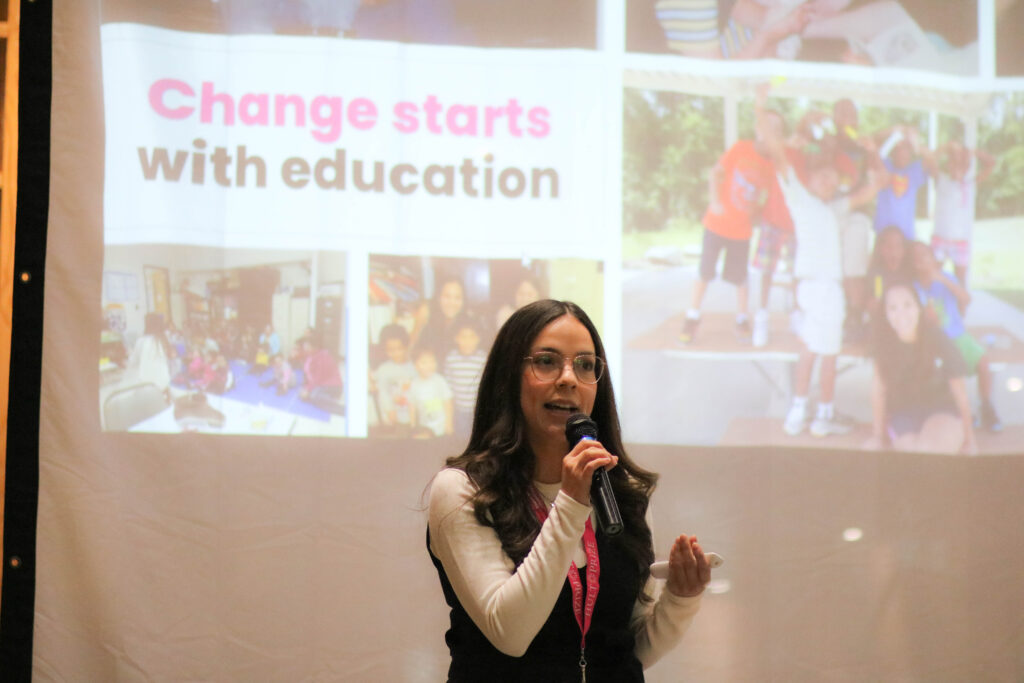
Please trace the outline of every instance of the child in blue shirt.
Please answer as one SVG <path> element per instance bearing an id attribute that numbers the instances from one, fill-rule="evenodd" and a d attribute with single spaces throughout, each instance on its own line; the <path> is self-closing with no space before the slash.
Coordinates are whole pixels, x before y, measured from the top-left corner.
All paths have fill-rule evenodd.
<path id="1" fill-rule="evenodd" d="M 919 144 L 917 130 L 895 131 L 883 146 L 883 151 L 891 147 L 891 155 L 884 155 L 884 165 L 889 174 L 889 180 L 886 186 L 878 193 L 874 226 L 877 234 L 890 225 L 898 226 L 908 240 L 915 240 L 915 220 L 918 192 L 926 184 L 929 176 L 934 171 L 934 161 L 927 149 L 923 149 Z"/>

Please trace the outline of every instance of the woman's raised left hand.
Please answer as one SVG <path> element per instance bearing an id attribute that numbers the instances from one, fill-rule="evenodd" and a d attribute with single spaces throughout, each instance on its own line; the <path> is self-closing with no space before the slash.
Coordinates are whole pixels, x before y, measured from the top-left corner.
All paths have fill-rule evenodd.
<path id="1" fill-rule="evenodd" d="M 703 551 L 697 542 L 697 538 L 681 534 L 674 542 L 669 554 L 669 573 L 667 581 L 667 588 L 675 595 L 679 597 L 693 597 L 701 594 L 710 580 L 711 570 L 709 562 Z"/>

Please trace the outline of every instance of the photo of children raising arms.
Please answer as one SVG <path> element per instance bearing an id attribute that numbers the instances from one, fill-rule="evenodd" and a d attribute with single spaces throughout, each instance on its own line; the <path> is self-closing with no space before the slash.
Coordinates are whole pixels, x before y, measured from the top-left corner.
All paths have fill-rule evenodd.
<path id="1" fill-rule="evenodd" d="M 956 113 L 883 107 L 876 97 L 864 105 L 853 96 L 824 97 L 829 87 L 785 83 L 783 79 L 723 83 L 723 98 L 672 91 L 626 90 L 626 136 L 648 144 L 625 158 L 623 317 L 625 397 L 631 396 L 630 376 L 671 375 L 663 405 L 632 416 L 656 442 L 749 445 L 830 445 L 842 449 L 889 448 L 957 453 L 999 453 L 1013 450 L 1007 430 L 1024 435 L 1024 411 L 1019 378 L 1024 372 L 1024 281 L 1005 253 L 1024 250 L 1024 210 L 1001 190 L 1012 167 L 1001 165 L 997 145 L 1008 129 L 1024 135 L 1017 95 L 993 94 L 981 109 Z M 949 367 L 940 380 L 916 374 L 914 382 L 946 387 L 940 411 L 959 425 L 942 438 L 918 437 L 934 405 L 914 409 L 909 397 L 921 395 L 921 386 L 903 386 L 912 375 L 895 373 L 886 353 Z M 921 321 L 905 334 L 886 315 L 886 293 L 900 284 L 913 294 Z M 707 164 L 701 175 L 673 163 L 685 148 L 687 158 Z"/>
<path id="2" fill-rule="evenodd" d="M 796 282 L 796 331 L 802 345 L 795 370 L 793 400 L 782 427 L 790 437 L 802 433 L 806 426 L 809 391 L 815 362 L 821 356 L 819 397 L 814 419 L 809 426 L 810 433 L 816 436 L 847 433 L 850 429 L 835 419 L 834 401 L 838 354 L 841 348 L 846 310 L 843 282 L 844 278 L 842 234 L 851 221 L 850 214 L 873 200 L 888 178 L 878 171 L 877 154 L 869 137 L 860 142 L 861 151 L 875 169 L 869 180 L 852 192 L 842 194 L 837 143 L 834 139 L 810 152 L 806 144 L 803 152 L 791 147 L 789 156 L 784 141 L 779 136 L 772 139 L 767 149 L 785 204 L 789 211 L 795 237 L 796 249 L 793 272 Z M 781 115 L 763 105 L 768 88 L 761 88 L 755 108 L 755 121 L 780 119 Z M 799 175 L 793 163 L 800 163 L 803 172 Z"/>
<path id="3" fill-rule="evenodd" d="M 547 297 L 583 302 L 596 313 L 596 324 L 601 325 L 604 290 L 601 263 L 574 259 L 515 260 L 511 259 L 475 259 L 375 254 L 370 256 L 369 297 L 369 378 L 368 433 L 369 437 L 415 438 L 456 437 L 464 440 L 470 432 L 480 379 L 494 335 L 517 308 Z"/>

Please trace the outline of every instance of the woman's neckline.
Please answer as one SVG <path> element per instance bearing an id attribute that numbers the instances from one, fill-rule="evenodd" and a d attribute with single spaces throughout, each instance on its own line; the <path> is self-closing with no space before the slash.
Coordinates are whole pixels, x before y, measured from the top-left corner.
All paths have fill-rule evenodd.
<path id="1" fill-rule="evenodd" d="M 561 488 L 561 482 L 547 483 L 534 480 L 533 483 L 534 486 L 540 494 L 549 504 L 553 502 Z"/>

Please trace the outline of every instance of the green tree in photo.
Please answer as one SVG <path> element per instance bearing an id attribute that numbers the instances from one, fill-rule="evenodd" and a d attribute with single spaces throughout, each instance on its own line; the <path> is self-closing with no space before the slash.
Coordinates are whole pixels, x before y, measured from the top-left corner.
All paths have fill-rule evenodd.
<path id="1" fill-rule="evenodd" d="M 1024 92 L 999 93 L 993 97 L 988 113 L 979 120 L 978 147 L 996 158 L 996 166 L 989 178 L 979 184 L 978 193 L 977 214 L 979 218 L 996 218 L 1024 216 Z"/>
<path id="2" fill-rule="evenodd" d="M 723 104 L 721 99 L 676 93 L 626 89 L 624 100 L 623 224 L 626 233 L 660 231 L 688 226 L 696 228 L 707 205 L 708 172 L 723 151 Z"/>

